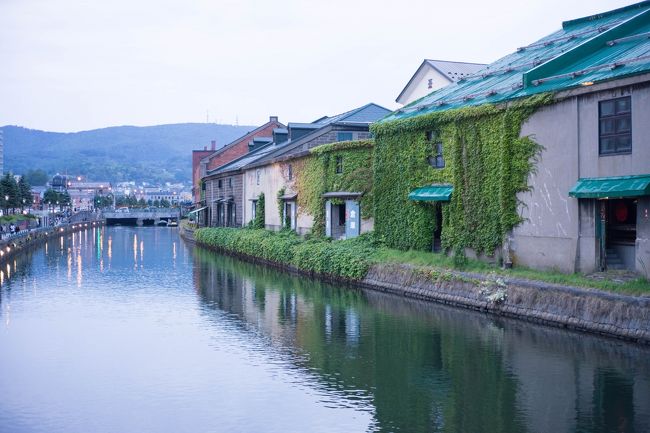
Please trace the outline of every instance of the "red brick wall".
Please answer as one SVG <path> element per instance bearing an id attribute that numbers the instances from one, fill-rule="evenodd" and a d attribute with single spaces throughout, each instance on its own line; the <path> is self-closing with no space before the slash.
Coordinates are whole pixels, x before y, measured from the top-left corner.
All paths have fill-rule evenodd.
<path id="1" fill-rule="evenodd" d="M 252 140 L 255 137 L 272 136 L 272 132 L 274 128 L 280 128 L 285 126 L 276 121 L 272 121 L 238 139 L 215 153 L 211 157 L 207 167 L 208 170 L 212 170 L 217 168 L 242 156 L 248 152 L 248 142 Z"/>
<path id="2" fill-rule="evenodd" d="M 193 202 L 196 203 L 200 200 L 200 181 L 201 177 L 200 168 L 200 160 L 214 153 L 214 151 L 208 150 L 193 150 L 192 153 L 192 186 Z"/>

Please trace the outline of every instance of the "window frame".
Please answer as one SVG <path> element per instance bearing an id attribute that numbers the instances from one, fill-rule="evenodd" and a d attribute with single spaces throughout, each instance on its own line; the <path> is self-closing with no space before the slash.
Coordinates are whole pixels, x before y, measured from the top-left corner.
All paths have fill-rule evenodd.
<path id="1" fill-rule="evenodd" d="M 353 132 L 347 131 L 341 131 L 337 132 L 337 142 L 352 141 L 354 140 L 354 136 Z"/>
<path id="2" fill-rule="evenodd" d="M 342 174 L 343 172 L 343 156 L 339 155 L 338 154 L 335 158 L 335 173 L 338 174 Z"/>
<path id="3" fill-rule="evenodd" d="M 632 106 L 631 95 L 597 101 L 598 103 L 598 151 L 599 157 L 606 156 L 627 155 L 631 154 L 633 149 L 632 114 Z M 617 120 L 628 118 L 629 126 L 629 132 L 622 132 L 616 131 Z M 602 126 L 604 121 L 610 120 L 614 122 L 614 132 L 604 134 Z M 606 139 L 614 139 L 614 151 L 603 151 L 603 141 Z M 614 113 L 609 115 L 603 115 L 603 105 L 606 103 L 614 103 Z M 629 137 L 629 147 L 619 151 L 618 140 L 621 136 L 625 138 Z M 628 100 L 628 111 L 618 112 L 618 101 Z"/>
<path id="4" fill-rule="evenodd" d="M 438 138 L 437 134 L 432 131 L 428 131 L 426 134 L 426 139 L 432 146 L 433 150 L 433 154 L 427 158 L 428 162 L 432 168 L 437 169 L 444 169 L 446 165 L 444 158 L 443 148 L 443 144 L 442 140 Z"/>

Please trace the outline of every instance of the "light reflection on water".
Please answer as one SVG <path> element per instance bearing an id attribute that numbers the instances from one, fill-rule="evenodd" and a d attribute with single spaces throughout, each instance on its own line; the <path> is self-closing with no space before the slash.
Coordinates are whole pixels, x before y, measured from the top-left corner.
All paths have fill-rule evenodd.
<path id="1" fill-rule="evenodd" d="M 176 228 L 96 228 L 53 240 L 0 273 L 0 432 L 211 432 L 215 431 L 276 432 L 438 431 L 481 432 L 511 431 L 552 432 L 650 431 L 650 371 L 647 348 L 398 298 L 387 295 L 334 287 L 188 247 L 178 237 Z"/>

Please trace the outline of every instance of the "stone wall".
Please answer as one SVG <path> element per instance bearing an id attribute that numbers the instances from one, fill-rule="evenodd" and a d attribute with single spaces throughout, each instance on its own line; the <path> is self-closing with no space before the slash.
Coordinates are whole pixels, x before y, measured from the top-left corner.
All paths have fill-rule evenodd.
<path id="1" fill-rule="evenodd" d="M 429 269 L 403 265 L 375 265 L 360 284 L 364 287 L 393 293 L 408 297 L 427 300 L 462 307 L 554 326 L 578 330 L 650 344 L 650 297 L 639 297 L 620 295 L 594 290 L 556 285 L 525 280 L 488 279 L 483 275 L 450 272 L 444 273 L 433 272 Z"/>

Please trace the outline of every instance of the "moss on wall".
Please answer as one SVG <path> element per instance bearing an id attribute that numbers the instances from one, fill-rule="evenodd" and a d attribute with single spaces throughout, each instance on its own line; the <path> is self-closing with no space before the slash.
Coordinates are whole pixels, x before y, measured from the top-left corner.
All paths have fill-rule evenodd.
<path id="1" fill-rule="evenodd" d="M 292 161 L 295 178 L 294 186 L 297 193 L 298 211 L 313 215 L 314 225 L 312 231 L 315 235 L 324 235 L 325 229 L 325 201 L 322 197 L 323 193 L 337 191 L 361 192 L 361 218 L 368 218 L 374 216 L 373 175 L 372 165 L 373 159 L 373 148 L 374 142 L 370 140 L 361 140 L 326 144 L 312 149 L 308 155 Z M 337 160 L 341 172 L 337 174 Z"/>
<path id="2" fill-rule="evenodd" d="M 450 183 L 455 187 L 450 202 L 442 205 L 443 213 L 442 242 L 444 247 L 459 252 L 468 247 L 480 252 L 492 253 L 502 242 L 504 235 L 522 220 L 516 211 L 518 206 L 517 193 L 528 190 L 527 179 L 535 164 L 535 157 L 542 148 L 529 137 L 520 137 L 521 126 L 536 109 L 552 101 L 552 95 L 541 95 L 498 107 L 489 105 L 437 112 L 401 120 L 373 125 L 372 130 L 376 138 L 374 155 L 375 231 L 389 246 L 401 249 L 427 249 L 431 246 L 434 229 L 436 225 L 434 208 L 431 203 L 410 202 L 407 195 L 415 188 L 434 183 Z M 436 155 L 436 143 L 442 143 L 445 167 L 441 169 L 432 168 L 427 158 Z"/>

